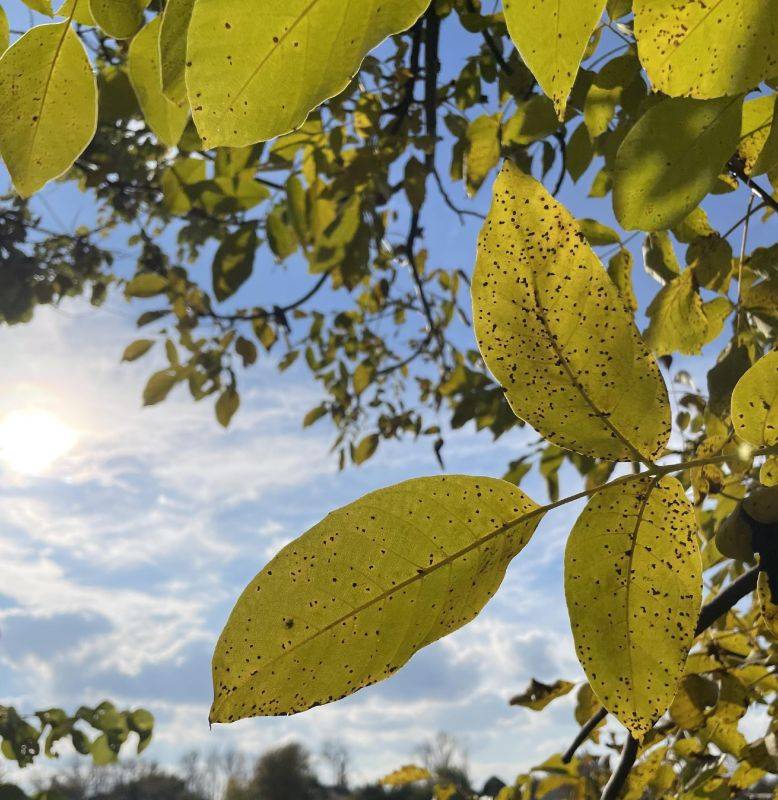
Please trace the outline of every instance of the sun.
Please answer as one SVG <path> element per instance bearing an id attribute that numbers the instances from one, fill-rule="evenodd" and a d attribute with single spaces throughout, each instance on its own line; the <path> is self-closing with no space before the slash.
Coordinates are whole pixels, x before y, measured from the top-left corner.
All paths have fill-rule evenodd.
<path id="1" fill-rule="evenodd" d="M 44 473 L 60 458 L 69 452 L 77 442 L 76 431 L 51 412 L 39 409 L 19 409 L 6 414 L 0 421 L 0 461 L 7 468 L 18 473 L 28 475 L 39 475 Z"/>

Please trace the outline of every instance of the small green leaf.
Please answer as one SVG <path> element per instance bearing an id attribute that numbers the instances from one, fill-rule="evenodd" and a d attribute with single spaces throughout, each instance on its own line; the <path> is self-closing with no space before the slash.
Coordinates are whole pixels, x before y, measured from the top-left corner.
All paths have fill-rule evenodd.
<path id="1" fill-rule="evenodd" d="M 621 237 L 614 229 L 593 219 L 588 218 L 578 219 L 578 225 L 581 231 L 592 246 L 603 246 L 621 243 Z"/>
<path id="2" fill-rule="evenodd" d="M 731 416 L 735 431 L 740 438 L 756 447 L 769 446 L 778 443 L 778 350 L 773 350 L 755 363 L 738 382 L 733 392 Z"/>
<path id="3" fill-rule="evenodd" d="M 252 274 L 258 241 L 255 223 L 246 223 L 237 230 L 224 237 L 215 255 L 212 267 L 213 275 L 213 289 L 217 300 L 224 301 L 233 295 Z"/>
<path id="4" fill-rule="evenodd" d="M 35 26 L 15 42 L 0 58 L 0 152 L 19 194 L 27 198 L 51 180 L 66 172 L 91 141 L 97 125 L 97 86 L 87 54 L 78 36 L 68 22 Z"/>
<path id="5" fill-rule="evenodd" d="M 565 590 L 577 653 L 591 685 L 604 706 L 622 722 L 636 738 L 641 738 L 668 708 L 675 695 L 694 636 L 701 602 L 702 568 L 694 510 L 679 481 L 671 477 L 642 476 L 606 487 L 591 499 L 570 533 L 565 556 Z"/>
<path id="6" fill-rule="evenodd" d="M 668 98 L 655 104 L 634 125 L 618 149 L 615 165 L 613 199 L 615 213 L 623 228 L 651 231 L 667 229 L 684 219 L 711 190 L 726 162 L 736 149 L 741 127 L 741 98 L 727 98 L 711 101 Z"/>
<path id="7" fill-rule="evenodd" d="M 149 380 L 143 392 L 143 400 L 145 406 L 155 405 L 165 400 L 169 393 L 178 381 L 178 375 L 176 371 L 169 369 L 154 373 Z"/>
<path id="8" fill-rule="evenodd" d="M 149 4 L 150 0 L 89 0 L 89 9 L 96 24 L 109 36 L 119 40 L 132 38 L 144 25 L 144 10 Z"/>
<path id="9" fill-rule="evenodd" d="M 677 2 L 673 0 L 634 0 L 635 31 L 640 59 L 656 91 L 670 95 L 708 99 L 738 94 L 751 90 L 763 81 L 778 74 L 778 5 L 777 0 L 739 0 L 735 2 Z"/>
<path id="10" fill-rule="evenodd" d="M 469 196 L 474 196 L 491 170 L 499 164 L 500 154 L 500 123 L 498 115 L 491 116 L 483 115 L 475 119 L 469 124 L 467 132 L 467 148 L 465 158 L 465 177 Z"/>
<path id="11" fill-rule="evenodd" d="M 154 340 L 148 339 L 142 339 L 134 342 L 127 346 L 122 357 L 122 361 L 129 362 L 137 360 L 147 353 L 154 344 Z"/>
<path id="12" fill-rule="evenodd" d="M 406 164 L 404 172 L 404 189 L 412 208 L 416 211 L 420 210 L 424 203 L 426 192 L 427 169 L 421 161 L 415 157 L 411 157 Z"/>
<path id="13" fill-rule="evenodd" d="M 605 8 L 606 0 L 577 0 L 561 4 L 558 0 L 537 0 L 532 3 L 525 3 L 518 0 L 504 0 L 503 7 L 508 30 L 524 62 L 533 74 L 547 96 L 553 100 L 558 117 L 563 120 L 567 102 L 588 43 Z"/>
<path id="14" fill-rule="evenodd" d="M 162 143 L 171 147 L 177 145 L 186 126 L 189 114 L 188 109 L 170 101 L 162 92 L 162 77 L 159 53 L 159 37 L 161 18 L 157 16 L 133 38 L 129 48 L 128 59 L 128 69 L 129 77 L 148 126 Z"/>
<path id="15" fill-rule="evenodd" d="M 217 420 L 224 428 L 228 427 L 234 415 L 238 411 L 240 404 L 240 399 L 238 391 L 233 387 L 228 387 L 222 392 L 217 401 L 215 407 L 215 411 Z"/>
<path id="16" fill-rule="evenodd" d="M 372 434 L 363 438 L 353 449 L 352 460 L 356 465 L 360 465 L 370 459 L 375 453 L 378 447 L 380 439 L 378 434 Z"/>
<path id="17" fill-rule="evenodd" d="M 412 480 L 376 491 L 333 513 L 279 553 L 248 586 L 235 607 L 217 645 L 213 661 L 214 701 L 210 716 L 211 722 L 229 722 L 249 716 L 291 714 L 337 699 L 392 675 L 418 650 L 466 624 L 476 616 L 498 588 L 507 567 L 530 538 L 541 516 L 536 505 L 517 488 L 500 480 L 462 476 L 443 476 Z"/>
<path id="18" fill-rule="evenodd" d="M 619 293 L 568 211 L 536 181 L 507 162 L 495 185 L 493 205 L 482 230 L 472 288 L 475 331 L 485 363 L 503 388 L 513 411 L 553 443 L 584 454 L 614 460 L 654 459 L 664 449 L 671 427 L 668 394 L 656 362 L 645 347 Z"/>

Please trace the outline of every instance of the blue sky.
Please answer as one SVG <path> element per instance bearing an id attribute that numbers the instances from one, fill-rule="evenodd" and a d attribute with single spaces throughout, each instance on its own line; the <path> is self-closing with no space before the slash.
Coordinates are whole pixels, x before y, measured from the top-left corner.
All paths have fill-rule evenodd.
<path id="1" fill-rule="evenodd" d="M 252 720 L 209 730 L 210 656 L 217 636 L 242 588 L 281 546 L 316 522 L 330 510 L 385 484 L 439 471 L 428 445 L 385 445 L 365 467 L 339 473 L 329 450 L 332 432 L 324 423 L 303 432 L 299 421 L 320 396 L 303 368 L 279 375 L 268 362 L 243 375 L 243 405 L 230 431 L 218 429 L 209 404 L 196 405 L 179 391 L 161 406 L 142 410 L 139 397 L 157 355 L 130 366 L 118 363 L 124 346 L 135 337 L 135 310 L 116 295 L 98 311 L 77 300 L 38 310 L 32 324 L 0 329 L 0 582 L 0 664 L 5 700 L 27 711 L 53 704 L 71 708 L 110 697 L 123 705 L 144 705 L 155 713 L 159 727 L 147 757 L 174 764 L 186 750 L 235 747 L 253 754 L 287 739 L 303 740 L 315 750 L 327 739 L 339 738 L 352 750 L 356 778 L 374 778 L 413 758 L 415 746 L 441 729 L 456 734 L 468 750 L 473 773 L 480 780 L 495 772 L 506 779 L 564 747 L 575 733 L 570 696 L 540 714 L 508 707 L 507 699 L 532 679 L 581 679 L 567 623 L 561 581 L 564 540 L 578 510 L 573 506 L 548 516 L 509 571 L 503 588 L 476 622 L 419 654 L 397 675 L 342 702 L 287 719 Z M 517 431 L 495 443 L 467 428 L 451 436 L 445 452 L 449 471 L 498 476 L 535 436 L 530 430 Z M 436 197 L 425 215 L 432 259 L 471 271 L 478 225 L 459 225 Z M 69 228 L 94 217 L 91 199 L 66 187 L 50 186 L 32 202 L 49 227 Z M 306 276 L 269 276 L 259 267 L 239 300 L 296 295 Z M 586 199 L 591 173 L 574 185 L 568 180 L 560 197 L 578 214 L 614 224 L 609 202 Z M 712 220 L 724 226 L 745 212 L 746 191 L 709 204 Z M 462 33 L 452 27 L 444 32 L 444 62 L 461 58 Z M 642 270 L 637 240 L 635 283 L 644 306 L 657 287 Z M 43 424 L 51 425 L 40 465 L 26 463 L 21 455 L 37 442 Z M 523 487 L 537 500 L 545 500 L 545 486 L 532 475 Z M 15 0 L 7 4 L 14 27 L 26 21 L 27 11 Z M 703 380 L 710 356 L 694 361 L 693 374 Z M 484 210 L 488 203 L 488 182 L 472 206 Z M 28 438 L 9 442 L 9 426 L 25 432 Z M 466 202 L 460 185 L 450 188 L 458 202 Z M 755 225 L 752 244 L 767 238 Z M 571 493 L 578 487 L 574 475 L 566 473 Z M 52 442 L 59 445 L 60 456 L 51 460 Z"/>

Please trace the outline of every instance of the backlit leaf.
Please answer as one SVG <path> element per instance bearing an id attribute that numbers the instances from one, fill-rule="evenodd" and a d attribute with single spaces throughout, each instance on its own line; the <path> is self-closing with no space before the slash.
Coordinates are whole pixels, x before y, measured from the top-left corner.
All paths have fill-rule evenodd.
<path id="1" fill-rule="evenodd" d="M 741 138 L 738 147 L 738 155 L 743 159 L 745 173 L 750 174 L 755 174 L 754 169 L 767 142 L 771 132 L 777 95 L 764 95 L 746 101 L 743 106 Z M 765 161 L 771 161 L 768 156 Z"/>
<path id="2" fill-rule="evenodd" d="M 773 350 L 755 363 L 738 382 L 733 392 L 731 416 L 737 435 L 745 441 L 755 446 L 768 446 L 778 443 L 778 350 Z"/>
<path id="3" fill-rule="evenodd" d="M 585 454 L 614 460 L 653 459 L 663 450 L 670 431 L 670 414 L 666 388 L 657 366 L 640 337 L 622 299 L 569 212 L 552 198 L 542 185 L 507 162 L 495 185 L 493 206 L 482 231 L 472 287 L 475 331 L 486 364 L 503 387 L 512 410 L 555 444 Z"/>
<path id="4" fill-rule="evenodd" d="M 160 30 L 159 47 L 163 94 L 174 103 L 183 105 L 186 101 L 186 87 L 185 78 L 187 35 L 195 0 L 168 0 L 165 6 Z"/>
<path id="5" fill-rule="evenodd" d="M 162 143 L 172 147 L 178 143 L 188 120 L 188 109 L 171 102 L 162 92 L 162 79 L 159 55 L 159 32 L 162 18 L 156 17 L 133 38 L 129 48 L 128 63 L 129 77 L 148 126 Z"/>
<path id="6" fill-rule="evenodd" d="M 674 0 L 634 0 L 635 31 L 640 59 L 655 89 L 671 96 L 685 96 L 706 99 L 738 94 L 750 90 L 766 79 L 778 74 L 778 0 L 720 0 L 716 2 L 678 2 Z"/>
<path id="7" fill-rule="evenodd" d="M 233 295 L 252 274 L 258 241 L 255 223 L 247 223 L 235 231 L 229 234 L 223 238 L 215 256 L 212 267 L 213 275 L 213 289 L 217 300 L 224 301 Z"/>
<path id="8" fill-rule="evenodd" d="M 689 214 L 710 191 L 728 159 L 736 149 L 741 130 L 741 103 L 739 98 L 728 98 L 712 101 L 668 98 L 651 107 L 634 125 L 619 148 L 615 165 L 613 199 L 616 216 L 624 229 L 659 230 L 670 228 Z"/>
<path id="9" fill-rule="evenodd" d="M 187 84 L 195 122 L 205 146 L 241 146 L 276 137 L 300 126 L 314 107 L 345 89 L 366 54 L 389 35 L 411 27 L 429 4 L 429 0 L 365 0 L 359 3 L 345 3 L 340 0 L 266 0 L 260 6 L 240 0 L 196 0 L 189 28 L 187 51 Z"/>
<path id="10" fill-rule="evenodd" d="M 567 545 L 565 560 L 565 590 L 577 653 L 592 687 L 603 704 L 638 738 L 643 736 L 672 703 L 693 638 L 701 602 L 701 563 L 694 510 L 677 478 L 644 476 L 607 487 L 592 498 L 574 526 Z"/>
<path id="11" fill-rule="evenodd" d="M 546 684 L 533 679 L 530 684 L 524 692 L 511 698 L 510 705 L 525 707 L 535 711 L 540 711 L 554 700 L 567 694 L 576 686 L 573 682 L 562 680 L 558 680 L 551 684 Z"/>
<path id="12" fill-rule="evenodd" d="M 418 650 L 472 620 L 499 587 L 508 564 L 528 542 L 540 518 L 539 508 L 516 487 L 500 480 L 462 476 L 445 476 L 412 480 L 374 492 L 331 514 L 280 552 L 248 586 L 235 607 L 217 645 L 213 661 L 214 699 L 210 717 L 212 722 L 226 722 L 249 716 L 291 714 L 337 699 L 390 676 Z"/>
<path id="13" fill-rule="evenodd" d="M 504 0 L 503 5 L 505 17 L 509 32 L 524 62 L 533 74 L 546 95 L 552 99 L 559 118 L 563 118 L 569 95 L 590 38 L 605 9 L 606 0 L 536 0 L 530 4 L 517 0 Z"/>
<path id="14" fill-rule="evenodd" d="M 0 152 L 18 192 L 26 197 L 69 169 L 93 138 L 97 122 L 97 86 L 87 54 L 79 38 L 68 22 L 35 26 L 14 43 L 0 58 Z"/>
<path id="15" fill-rule="evenodd" d="M 94 21 L 107 35 L 117 39 L 128 39 L 132 37 L 142 28 L 144 21 L 144 10 L 149 4 L 150 0 L 89 0 L 89 8 Z"/>
<path id="16" fill-rule="evenodd" d="M 465 174 L 468 192 L 471 196 L 475 195 L 490 171 L 497 166 L 500 156 L 500 124 L 498 116 L 490 116 L 484 115 L 477 118 L 470 123 L 467 133 L 467 149 L 465 159 Z"/>
<path id="17" fill-rule="evenodd" d="M 10 26 L 7 15 L 4 9 L 0 6 L 0 54 L 9 47 L 10 41 Z"/>

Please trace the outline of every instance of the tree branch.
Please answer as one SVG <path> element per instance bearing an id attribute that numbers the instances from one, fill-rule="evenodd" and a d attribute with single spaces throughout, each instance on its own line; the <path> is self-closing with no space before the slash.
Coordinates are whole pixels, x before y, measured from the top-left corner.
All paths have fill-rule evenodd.
<path id="1" fill-rule="evenodd" d="M 424 25 L 425 21 L 423 17 L 415 25 L 412 32 L 412 43 L 410 56 L 409 69 L 411 74 L 404 87 L 404 94 L 397 107 L 387 110 L 395 114 L 395 118 L 387 130 L 391 136 L 399 133 L 410 108 L 413 102 L 416 83 L 419 77 L 420 65 L 420 56 Z"/>
<path id="2" fill-rule="evenodd" d="M 758 196 L 763 203 L 768 206 L 774 211 L 778 213 L 778 201 L 765 189 L 754 181 L 750 176 L 746 174 L 743 161 L 740 157 L 735 156 L 728 162 L 727 167 L 731 173 L 747 186 L 754 194 Z"/>
<path id="3" fill-rule="evenodd" d="M 639 745 L 638 741 L 630 735 L 627 739 L 624 745 L 619 763 L 616 769 L 605 787 L 601 796 L 601 800 L 616 800 L 619 796 L 637 757 Z"/>

